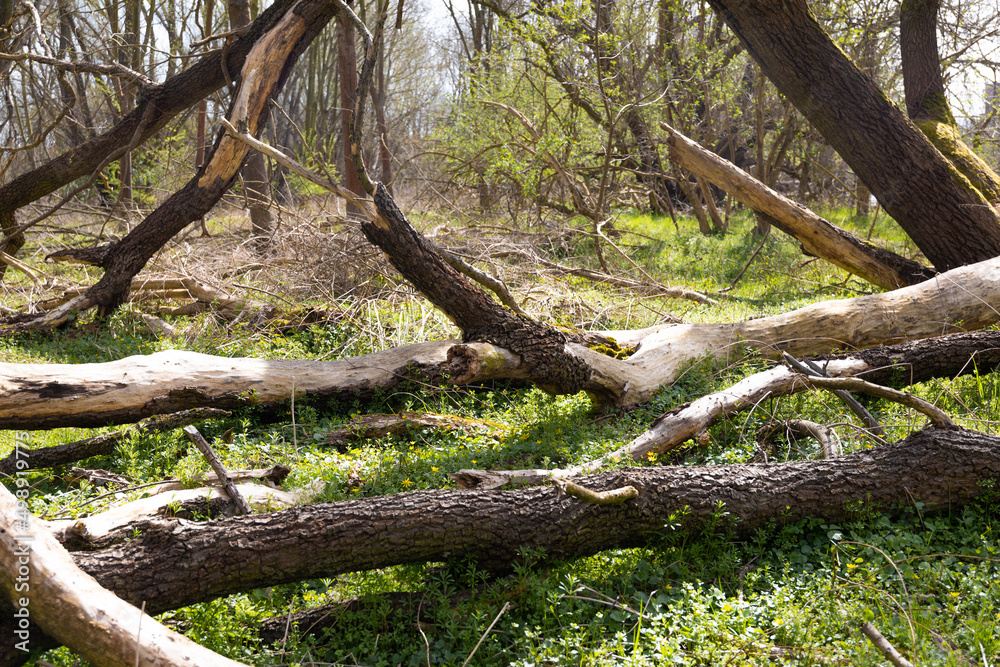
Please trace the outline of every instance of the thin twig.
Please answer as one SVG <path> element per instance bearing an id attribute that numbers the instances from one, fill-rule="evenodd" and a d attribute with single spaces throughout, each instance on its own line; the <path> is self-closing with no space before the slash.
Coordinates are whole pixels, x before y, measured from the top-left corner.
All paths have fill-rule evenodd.
<path id="1" fill-rule="evenodd" d="M 835 394 L 854 414 L 858 416 L 872 433 L 883 438 L 885 434 L 880 424 L 871 413 L 846 391 L 836 390 Z M 785 361 L 796 370 L 810 377 L 830 377 L 821 367 L 809 360 L 800 361 L 783 350 L 782 355 Z"/>
<path id="2" fill-rule="evenodd" d="M 879 649 L 894 666 L 898 667 L 914 667 L 914 665 L 900 654 L 878 630 L 872 623 L 866 622 L 860 628 L 861 632 L 867 636 L 875 647 Z"/>
<path id="3" fill-rule="evenodd" d="M 510 602 L 506 602 L 493 621 L 480 638 L 470 654 L 463 663 L 461 667 L 466 667 L 482 643 L 505 612 L 510 607 Z"/>
<path id="4" fill-rule="evenodd" d="M 217 475 L 226 492 L 237 507 L 240 514 L 252 514 L 252 509 L 246 500 L 238 490 L 229 475 L 227 471 L 207 441 L 194 426 L 187 426 L 182 429 L 191 441 L 202 453 Z"/>
<path id="5" fill-rule="evenodd" d="M 852 377 L 837 378 L 805 377 L 806 383 L 812 386 L 825 389 L 859 391 L 881 398 L 897 402 L 925 414 L 936 428 L 958 428 L 957 424 L 943 411 L 927 401 L 910 394 Z"/>

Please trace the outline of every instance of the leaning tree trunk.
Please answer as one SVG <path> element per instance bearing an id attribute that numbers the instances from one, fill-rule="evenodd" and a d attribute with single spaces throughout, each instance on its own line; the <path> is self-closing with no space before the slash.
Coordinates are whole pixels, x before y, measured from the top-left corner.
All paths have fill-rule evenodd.
<path id="1" fill-rule="evenodd" d="M 907 113 L 916 125 L 931 141 L 986 198 L 992 200 L 1000 199 L 1000 177 L 964 143 L 946 97 L 937 40 L 937 17 L 941 0 L 905 0 L 900 7 L 900 45 Z"/>
<path id="2" fill-rule="evenodd" d="M 709 0 L 712 6 L 740 39 L 770 79 L 828 141 L 939 271 L 1000 255 L 1000 227 L 997 213 L 990 205 L 869 78 L 862 73 L 833 42 L 810 13 L 805 0 Z"/>
<path id="3" fill-rule="evenodd" d="M 207 55 L 190 68 L 160 84 L 142 89 L 137 107 L 107 132 L 62 154 L 37 168 L 23 174 L 0 187 L 0 231 L 9 236 L 0 247 L 7 254 L 14 254 L 25 242 L 23 233 L 14 233 L 17 227 L 16 210 L 94 171 L 109 157 L 133 143 L 140 144 L 154 135 L 179 113 L 220 88 L 226 81 L 222 61 L 222 53 L 217 51 Z M 249 51 L 262 35 L 270 31 L 295 4 L 297 0 L 277 0 L 254 23 L 247 33 L 234 41 L 225 52 L 228 72 L 239 72 Z M 0 278 L 6 266 L 0 262 Z"/>
<path id="4" fill-rule="evenodd" d="M 107 270 L 102 279 L 83 296 L 63 306 L 55 316 L 59 316 L 69 309 L 97 306 L 99 315 L 108 315 L 125 301 L 133 278 L 166 242 L 190 223 L 201 219 L 232 185 L 248 152 L 247 145 L 220 130 L 212 155 L 196 176 L 183 188 L 170 197 L 124 238 L 104 251 L 98 263 Z M 246 123 L 249 132 L 256 135 L 266 121 L 271 98 L 279 91 L 298 56 L 338 11 L 334 5 L 316 0 L 300 0 L 264 35 L 260 37 L 246 56 L 237 93 L 228 114 L 237 122 Z"/>
<path id="5" fill-rule="evenodd" d="M 267 176 L 267 167 L 263 154 L 252 150 L 241 173 L 245 190 L 248 196 L 252 235 L 255 249 L 263 250 L 266 246 L 272 230 L 273 221 L 269 208 L 269 180 Z M 228 9 L 231 29 L 237 30 L 251 24 L 250 4 L 249 0 L 228 0 Z"/>
<path id="6" fill-rule="evenodd" d="M 341 116 L 341 135 L 344 163 L 344 175 L 348 190 L 360 196 L 364 194 L 361 182 L 356 172 L 352 156 L 351 133 L 353 111 L 356 107 L 356 99 L 358 80 L 355 27 L 348 17 L 341 15 L 337 23 L 337 33 L 338 84 L 340 88 Z M 348 203 L 347 209 L 348 215 L 360 215 L 360 209 Z M 360 118 L 359 123 L 364 121 Z M 349 1 L 349 6 L 353 3 Z"/>
<path id="7" fill-rule="evenodd" d="M 447 315 L 461 330 L 465 341 L 484 341 L 505 348 L 518 355 L 536 386 L 551 393 L 575 393 L 584 389 L 591 376 L 590 366 L 578 356 L 567 351 L 566 344 L 573 338 L 558 330 L 506 309 L 481 290 L 472 285 L 466 278 L 444 260 L 411 225 L 397 206 L 382 183 L 378 183 L 374 198 L 377 213 L 373 222 L 361 223 L 362 231 L 368 240 L 385 252 L 393 266 L 430 301 Z"/>
<path id="8" fill-rule="evenodd" d="M 766 215 L 775 226 L 801 243 L 804 252 L 824 259 L 884 289 L 893 289 L 927 280 L 934 275 L 933 271 L 918 263 L 874 246 L 835 226 L 798 203 L 790 200 L 721 157 L 707 150 L 666 124 L 660 123 L 670 136 L 667 141 L 671 159 L 681 166 L 710 181 L 727 192 L 740 202 L 757 213 Z"/>
<path id="9" fill-rule="evenodd" d="M 113 549 L 76 554 L 77 565 L 127 602 L 144 603 L 151 614 L 257 588 L 406 563 L 419 563 L 474 556 L 485 569 L 508 569 L 525 547 L 543 550 L 547 558 L 557 560 L 590 555 L 606 549 L 637 547 L 662 538 L 664 517 L 676 514 L 684 517 L 676 532 L 696 534 L 717 523 L 720 501 L 733 520 L 732 527 L 740 536 L 772 522 L 784 525 L 809 516 L 833 523 L 848 520 L 859 501 L 867 508 L 892 512 L 919 500 L 927 510 L 944 510 L 962 505 L 986 490 L 983 483 L 1000 475 L 1000 439 L 976 432 L 928 429 L 897 443 L 832 460 L 773 464 L 619 469 L 575 481 L 590 490 L 635 489 L 638 496 L 621 504 L 599 505 L 581 501 L 552 486 L 509 491 L 426 491 L 307 507 L 196 524 L 176 520 L 143 524 L 140 536 Z M 23 657 L 6 642 L 0 646 L 0 666 L 21 664 Z M 11 637 L 12 614 L 0 616 L 0 631 Z"/>

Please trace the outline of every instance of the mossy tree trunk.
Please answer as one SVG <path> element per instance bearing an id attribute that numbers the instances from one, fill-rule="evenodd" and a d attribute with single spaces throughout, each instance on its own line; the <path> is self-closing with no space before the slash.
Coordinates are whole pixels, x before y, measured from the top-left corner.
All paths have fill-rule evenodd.
<path id="1" fill-rule="evenodd" d="M 989 200 L 1000 200 L 1000 176 L 964 143 L 946 97 L 937 41 L 937 16 L 941 0 L 904 0 L 900 10 L 900 44 L 907 113 L 916 125 L 945 157 Z"/>
<path id="2" fill-rule="evenodd" d="M 997 213 L 979 191 L 934 146 L 829 37 L 810 12 L 805 0 L 709 0 L 710 4 L 744 44 L 768 77 L 834 148 L 939 271 L 1000 255 L 1000 226 Z"/>

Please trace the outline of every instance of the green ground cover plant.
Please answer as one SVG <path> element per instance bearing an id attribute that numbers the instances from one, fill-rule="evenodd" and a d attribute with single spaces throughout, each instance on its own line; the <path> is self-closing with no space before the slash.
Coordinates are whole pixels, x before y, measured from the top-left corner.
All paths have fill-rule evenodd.
<path id="1" fill-rule="evenodd" d="M 1000 497 L 990 489 L 975 504 L 931 515 L 916 500 L 892 519 L 858 503 L 851 521 L 835 526 L 810 519 L 737 538 L 724 505 L 713 523 L 697 535 L 675 531 L 682 516 L 664 516 L 661 538 L 644 548 L 609 551 L 565 563 L 526 549 L 507 575 L 488 573 L 470 559 L 402 566 L 268 588 L 168 612 L 161 619 L 223 656 L 257 665 L 882 665 L 885 659 L 857 629 L 869 620 L 915 664 L 993 665 L 1000 661 Z M 629 412 L 595 413 L 585 395 L 554 397 L 514 381 L 484 387 L 439 387 L 411 384 L 371 399 L 330 404 L 298 399 L 278 417 L 250 409 L 199 426 L 229 469 L 286 465 L 293 468 L 284 488 L 303 488 L 322 480 L 318 502 L 455 487 L 447 474 L 462 468 L 555 468 L 594 459 L 627 443 L 665 411 L 761 370 L 769 363 L 753 356 L 732 365 L 696 364 L 649 403 Z M 618 246 L 659 281 L 707 292 L 719 301 L 715 306 L 632 294 L 579 279 L 509 271 L 508 280 L 529 312 L 547 321 L 583 328 L 636 328 L 658 323 L 667 313 L 691 322 L 728 321 L 785 311 L 818 300 L 868 294 L 870 286 L 799 252 L 797 246 L 775 232 L 763 240 L 753 235 L 750 215 L 735 210 L 728 234 L 702 235 L 693 220 L 623 213 L 615 219 Z M 212 313 L 173 321 L 185 334 L 158 338 L 143 327 L 139 303 L 124 308 L 100 329 L 84 323 L 51 333 L 0 340 L 4 361 L 98 362 L 173 348 L 263 358 L 341 358 L 401 344 L 456 335 L 447 320 L 402 286 L 352 305 L 345 318 L 287 333 L 219 321 Z M 766 422 L 800 416 L 835 427 L 846 453 L 874 446 L 842 404 L 824 393 L 806 393 L 767 401 L 712 428 L 705 437 L 666 457 L 651 456 L 643 465 L 706 465 L 750 462 L 763 451 L 756 434 Z M 179 430 L 127 438 L 113 455 L 79 463 L 83 467 L 112 469 L 139 484 L 172 476 L 186 481 L 209 468 Z M 995 433 L 1000 422 L 1000 385 L 992 373 L 936 382 L 912 388 L 968 427 Z M 52 469 L 32 475 L 31 510 L 40 517 L 80 517 L 142 495 L 145 489 L 115 494 Z M 333 447 L 328 434 L 359 415 L 404 411 L 454 415 L 489 425 L 485 431 L 425 430 Z M 277 644 L 260 641 L 256 629 L 265 618 L 341 602 L 333 627 L 315 635 L 293 625 Z M 827 219 L 884 242 L 897 252 L 914 254 L 886 219 L 854 218 L 843 211 L 826 211 Z M 570 232 L 548 247 L 549 257 L 566 265 L 597 267 L 592 237 Z M 893 403 L 867 401 L 893 441 L 922 426 L 922 417 Z M 62 429 L 25 435 L 32 448 L 63 443 L 111 429 Z M 771 462 L 818 457 L 816 442 L 781 442 L 767 453 Z M 64 648 L 40 658 L 62 667 L 81 663 Z M 15 433 L 0 433 L 0 457 L 12 450 Z M 348 304 L 314 295 L 315 305 Z M 626 273 L 629 264 L 617 258 L 613 268 Z"/>

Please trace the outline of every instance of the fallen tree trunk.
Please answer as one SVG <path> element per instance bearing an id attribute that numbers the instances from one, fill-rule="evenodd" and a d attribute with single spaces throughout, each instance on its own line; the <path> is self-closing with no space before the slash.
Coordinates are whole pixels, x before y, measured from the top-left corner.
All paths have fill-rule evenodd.
<path id="1" fill-rule="evenodd" d="M 782 524 L 811 516 L 832 523 L 849 519 L 860 501 L 869 510 L 892 512 L 917 500 L 929 511 L 955 508 L 984 492 L 983 482 L 1000 476 L 1000 438 L 971 431 L 927 429 L 896 443 L 832 460 L 773 464 L 619 469 L 575 481 L 597 491 L 633 486 L 639 497 L 621 504 L 595 505 L 577 499 L 550 485 L 510 491 L 424 491 L 330 504 L 299 507 L 270 514 L 238 517 L 205 523 L 168 522 L 115 549 L 75 555 L 77 565 L 126 601 L 144 601 L 150 614 L 255 588 L 395 565 L 475 556 L 483 568 L 507 570 L 523 548 L 541 549 L 551 559 L 576 558 L 608 549 L 634 547 L 662 537 L 664 516 L 683 516 L 678 531 L 697 533 L 717 520 L 721 501 L 737 535 L 744 535 L 773 521 Z M 20 664 L 8 643 L 0 655 L 0 665 Z M 9 632 L 11 614 L 0 619 L 0 628 Z"/>
<path id="2" fill-rule="evenodd" d="M 496 488 L 507 484 L 532 485 L 594 473 L 607 465 L 623 459 L 644 462 L 649 454 L 661 455 L 680 448 L 688 441 L 697 438 L 714 424 L 730 416 L 753 408 L 763 401 L 811 389 L 815 386 L 815 380 L 782 365 L 746 378 L 728 388 L 676 407 L 660 417 L 644 432 L 622 447 L 597 459 L 561 469 L 482 470 L 463 469 L 449 475 L 461 488 Z M 957 334 L 819 359 L 825 372 L 833 378 L 860 377 L 871 383 L 904 386 L 936 378 L 952 378 L 977 372 L 987 374 L 1000 367 L 1000 332 L 986 331 Z"/>
<path id="3" fill-rule="evenodd" d="M 665 123 L 660 124 L 670 135 L 667 141 L 671 158 L 681 166 L 707 179 L 733 196 L 741 203 L 755 211 L 768 215 L 772 224 L 801 243 L 804 251 L 834 264 L 883 289 L 892 289 L 921 282 L 936 274 L 933 270 L 918 263 L 874 246 L 835 226 L 803 206 L 786 198 L 721 157 L 703 148 Z"/>
<path id="4" fill-rule="evenodd" d="M 153 415 L 200 407 L 228 408 L 288 400 L 294 390 L 319 397 L 347 398 L 392 388 L 405 379 L 462 384 L 501 378 L 527 379 L 538 383 L 537 365 L 510 351 L 490 344 L 446 341 L 408 346 L 343 360 L 326 362 L 220 358 L 191 352 L 171 351 L 99 364 L 0 364 L 0 428 L 32 430 L 68 426 L 97 426 L 132 422 Z M 693 324 L 664 326 L 642 331 L 610 332 L 620 343 L 639 348 L 627 361 L 609 357 L 576 342 L 524 338 L 519 342 L 557 346 L 586 366 L 588 378 L 581 386 L 562 386 L 562 390 L 583 389 L 601 403 L 632 405 L 647 401 L 661 386 L 673 382 L 691 362 L 714 354 L 724 364 L 748 348 L 771 354 L 782 349 L 800 358 L 846 348 L 861 348 L 982 327 L 997 320 L 1000 309 L 1000 258 L 950 271 L 924 283 L 883 294 L 817 303 L 788 313 L 731 324 Z M 517 343 L 513 334 L 527 330 L 512 327 L 507 341 Z M 971 349 L 956 356 L 965 364 Z M 936 368 L 932 363 L 920 361 L 920 368 Z"/>
<path id="5" fill-rule="evenodd" d="M 288 401 L 294 392 L 321 398 L 345 399 L 367 396 L 394 387 L 407 379 L 440 384 L 447 379 L 462 382 L 465 377 L 483 380 L 499 377 L 523 377 L 517 359 L 507 351 L 485 344 L 463 345 L 455 341 L 416 344 L 343 360 L 323 362 L 217 357 L 193 352 L 172 350 L 99 364 L 0 364 L 0 428 L 34 430 L 65 426 L 92 427 L 135 422 L 145 417 L 207 406 L 226 409 Z"/>

